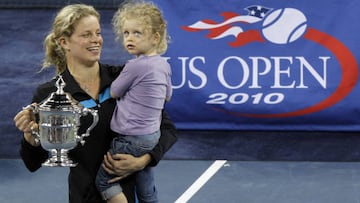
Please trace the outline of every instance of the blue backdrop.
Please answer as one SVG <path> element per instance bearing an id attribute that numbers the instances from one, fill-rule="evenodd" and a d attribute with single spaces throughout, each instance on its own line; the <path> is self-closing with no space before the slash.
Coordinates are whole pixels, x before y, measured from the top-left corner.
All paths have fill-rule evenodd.
<path id="1" fill-rule="evenodd" d="M 168 51 L 165 55 L 172 66 L 174 95 L 171 101 L 166 107 L 179 129 L 260 130 L 314 130 L 337 131 L 360 131 L 358 68 L 360 45 L 357 37 L 360 30 L 357 12 L 360 5 L 359 1 L 350 0 L 291 1 L 278 0 L 270 1 L 234 1 L 229 0 L 217 1 L 186 0 L 182 1 L 169 1 L 157 0 L 156 2 L 162 9 L 167 20 L 172 41 Z"/>
<path id="2" fill-rule="evenodd" d="M 360 131 L 359 106 L 358 62 L 360 46 L 358 35 L 360 28 L 357 11 L 360 6 L 360 2 L 353 0 L 286 1 L 282 0 L 265 1 L 233 0 L 214 1 L 190 0 L 176 1 L 154 0 L 163 11 L 168 24 L 171 41 L 168 51 L 165 55 L 172 66 L 174 95 L 166 108 L 179 130 L 264 130 L 283 131 L 287 130 L 348 131 Z M 3 51 L 1 55 L 0 81 L 1 113 L 0 135 L 11 137 L 19 133 L 13 125 L 12 118 L 21 108 L 29 103 L 36 86 L 53 76 L 53 72 L 38 73 L 43 55 L 42 41 L 50 27 L 56 9 L 1 9 L 0 34 L 1 38 L 0 45 Z M 114 64 L 123 63 L 129 58 L 115 41 L 110 22 L 116 8 L 106 10 L 101 10 L 104 42 L 102 62 Z M 12 141 L 17 144 L 20 137 Z"/>
<path id="3" fill-rule="evenodd" d="M 169 158 L 194 159 L 267 160 L 294 160 L 353 161 L 359 160 L 359 108 L 357 104 L 359 88 L 357 75 L 359 54 L 358 30 L 360 26 L 356 12 L 360 2 L 354 0 L 289 1 L 280 0 L 266 1 L 214 1 L 188 0 L 178 1 L 156 0 L 163 11 L 168 22 L 172 42 L 166 55 L 172 66 L 174 91 L 173 99 L 166 107 L 179 129 L 179 141 L 167 154 Z M 114 36 L 110 22 L 116 8 L 107 9 L 114 1 L 107 1 L 83 0 L 50 0 L 8 1 L 0 0 L 0 47 L 2 51 L 0 55 L 0 137 L 2 141 L 0 145 L 0 158 L 19 157 L 18 150 L 22 134 L 15 128 L 12 118 L 24 106 L 28 104 L 37 85 L 47 80 L 55 74 L 52 70 L 38 73 L 43 57 L 42 42 L 51 25 L 52 20 L 59 6 L 69 2 L 92 2 L 99 10 L 101 14 L 102 33 L 104 40 L 102 63 L 123 64 L 129 57 L 114 40 Z M 4 4 L 9 7 L 18 9 L 3 9 Z M 225 131 L 214 131 L 219 128 Z M 206 130 L 200 132 L 195 129 Z"/>

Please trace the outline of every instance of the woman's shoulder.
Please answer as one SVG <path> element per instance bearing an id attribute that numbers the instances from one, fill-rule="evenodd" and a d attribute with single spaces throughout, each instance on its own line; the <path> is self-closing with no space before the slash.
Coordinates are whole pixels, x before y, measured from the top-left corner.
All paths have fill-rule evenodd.
<path id="1" fill-rule="evenodd" d="M 100 66 L 101 78 L 102 82 L 106 83 L 106 85 L 110 84 L 111 82 L 117 78 L 122 70 L 123 70 L 124 66 L 125 65 L 119 65 L 101 64 L 100 62 Z"/>
<path id="2" fill-rule="evenodd" d="M 119 73 L 123 70 L 124 66 L 125 65 L 116 65 L 106 64 L 100 63 L 100 65 L 101 69 L 106 70 L 104 71 L 111 73 L 109 74 L 114 74 Z"/>

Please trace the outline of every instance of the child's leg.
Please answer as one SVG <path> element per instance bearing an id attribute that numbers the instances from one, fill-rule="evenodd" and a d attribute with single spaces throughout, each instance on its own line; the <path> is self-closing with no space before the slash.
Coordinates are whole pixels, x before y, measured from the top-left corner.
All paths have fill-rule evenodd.
<path id="1" fill-rule="evenodd" d="M 112 198 L 106 201 L 109 203 L 128 203 L 127 199 L 123 192 L 121 193 L 120 193 L 112 197 Z"/>
<path id="2" fill-rule="evenodd" d="M 102 166 L 100 166 L 95 181 L 97 188 L 101 194 L 104 200 L 106 200 L 109 202 L 116 202 L 123 203 L 121 202 L 127 203 L 127 200 L 124 194 L 123 194 L 121 186 L 119 182 L 108 183 L 108 181 L 116 177 L 116 175 L 112 175 L 108 173 L 107 172 Z M 115 154 L 119 152 L 119 151 L 123 151 L 126 144 L 115 138 L 112 142 L 111 149 L 110 147 L 109 151 L 111 154 Z M 114 201 L 112 200 L 115 199 Z"/>
<path id="3" fill-rule="evenodd" d="M 143 169 L 143 170 L 136 173 L 136 189 L 138 197 L 141 203 L 142 202 L 150 203 L 154 203 L 158 202 L 157 195 L 157 190 L 156 190 L 154 177 L 152 167 L 147 167 Z"/>
<path id="4" fill-rule="evenodd" d="M 95 181 L 97 188 L 101 194 L 104 200 L 106 200 L 109 202 L 116 202 L 123 203 L 121 202 L 127 203 L 127 201 L 124 194 L 123 195 L 122 189 L 119 183 L 120 182 L 108 183 L 108 181 L 117 176 L 115 176 L 111 175 L 106 172 L 104 168 L 100 167 L 100 168 L 96 177 Z M 122 194 L 123 197 L 124 195 L 125 201 L 120 199 L 121 197 L 121 196 L 114 199 L 118 199 L 120 200 L 114 201 L 109 201 L 111 198 L 111 200 L 115 197 L 120 195 L 118 194 Z"/>

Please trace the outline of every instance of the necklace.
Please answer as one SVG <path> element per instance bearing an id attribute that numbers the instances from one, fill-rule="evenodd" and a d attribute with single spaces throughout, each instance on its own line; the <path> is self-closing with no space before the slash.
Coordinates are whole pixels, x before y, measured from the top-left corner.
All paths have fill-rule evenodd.
<path id="1" fill-rule="evenodd" d="M 80 82 L 80 85 L 83 90 L 89 94 L 92 92 L 98 91 L 97 90 L 99 85 L 98 78 L 94 78 L 96 79 L 85 81 L 87 82 Z"/>
<path id="2" fill-rule="evenodd" d="M 90 89 L 86 83 L 85 85 L 83 85 L 82 89 L 86 91 L 85 92 L 89 93 L 90 91 Z"/>
<path id="3" fill-rule="evenodd" d="M 74 78 L 77 82 L 81 89 L 83 89 L 86 93 L 94 98 L 97 98 L 99 89 L 100 87 L 100 76 L 98 70 L 97 73 L 92 74 L 88 74 L 84 72 L 82 75 L 80 71 L 79 74 L 75 74 L 75 73 L 72 74 Z"/>
<path id="4" fill-rule="evenodd" d="M 99 87 L 99 77 L 98 77 L 90 79 L 82 80 L 81 81 L 78 77 L 77 81 L 81 89 L 82 89 L 89 95 L 95 98 L 95 96 L 96 98 L 98 93 Z"/>

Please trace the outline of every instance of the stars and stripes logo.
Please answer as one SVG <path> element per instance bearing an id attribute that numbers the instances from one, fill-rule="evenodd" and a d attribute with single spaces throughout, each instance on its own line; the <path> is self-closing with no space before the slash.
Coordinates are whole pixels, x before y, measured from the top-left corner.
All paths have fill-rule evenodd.
<path id="1" fill-rule="evenodd" d="M 220 15 L 225 19 L 223 21 L 218 23 L 213 20 L 202 20 L 198 21 L 191 25 L 182 27 L 185 31 L 192 32 L 196 32 L 206 30 L 210 31 L 206 37 L 213 40 L 220 39 L 231 36 L 236 37 L 235 41 L 229 43 L 229 46 L 234 47 L 238 47 L 253 41 L 263 41 L 265 40 L 261 37 L 261 33 L 257 30 L 247 30 L 244 28 L 246 24 L 252 24 L 256 23 L 261 22 L 266 15 L 273 9 L 258 5 L 253 5 L 245 8 L 248 12 L 248 15 L 241 15 L 236 13 L 230 12 L 224 12 Z"/>
<path id="2" fill-rule="evenodd" d="M 253 16 L 259 18 L 264 18 L 268 12 L 272 10 L 271 8 L 263 7 L 265 6 L 253 5 L 255 6 L 251 6 L 244 8 L 247 10 L 248 10 L 250 16 Z"/>

